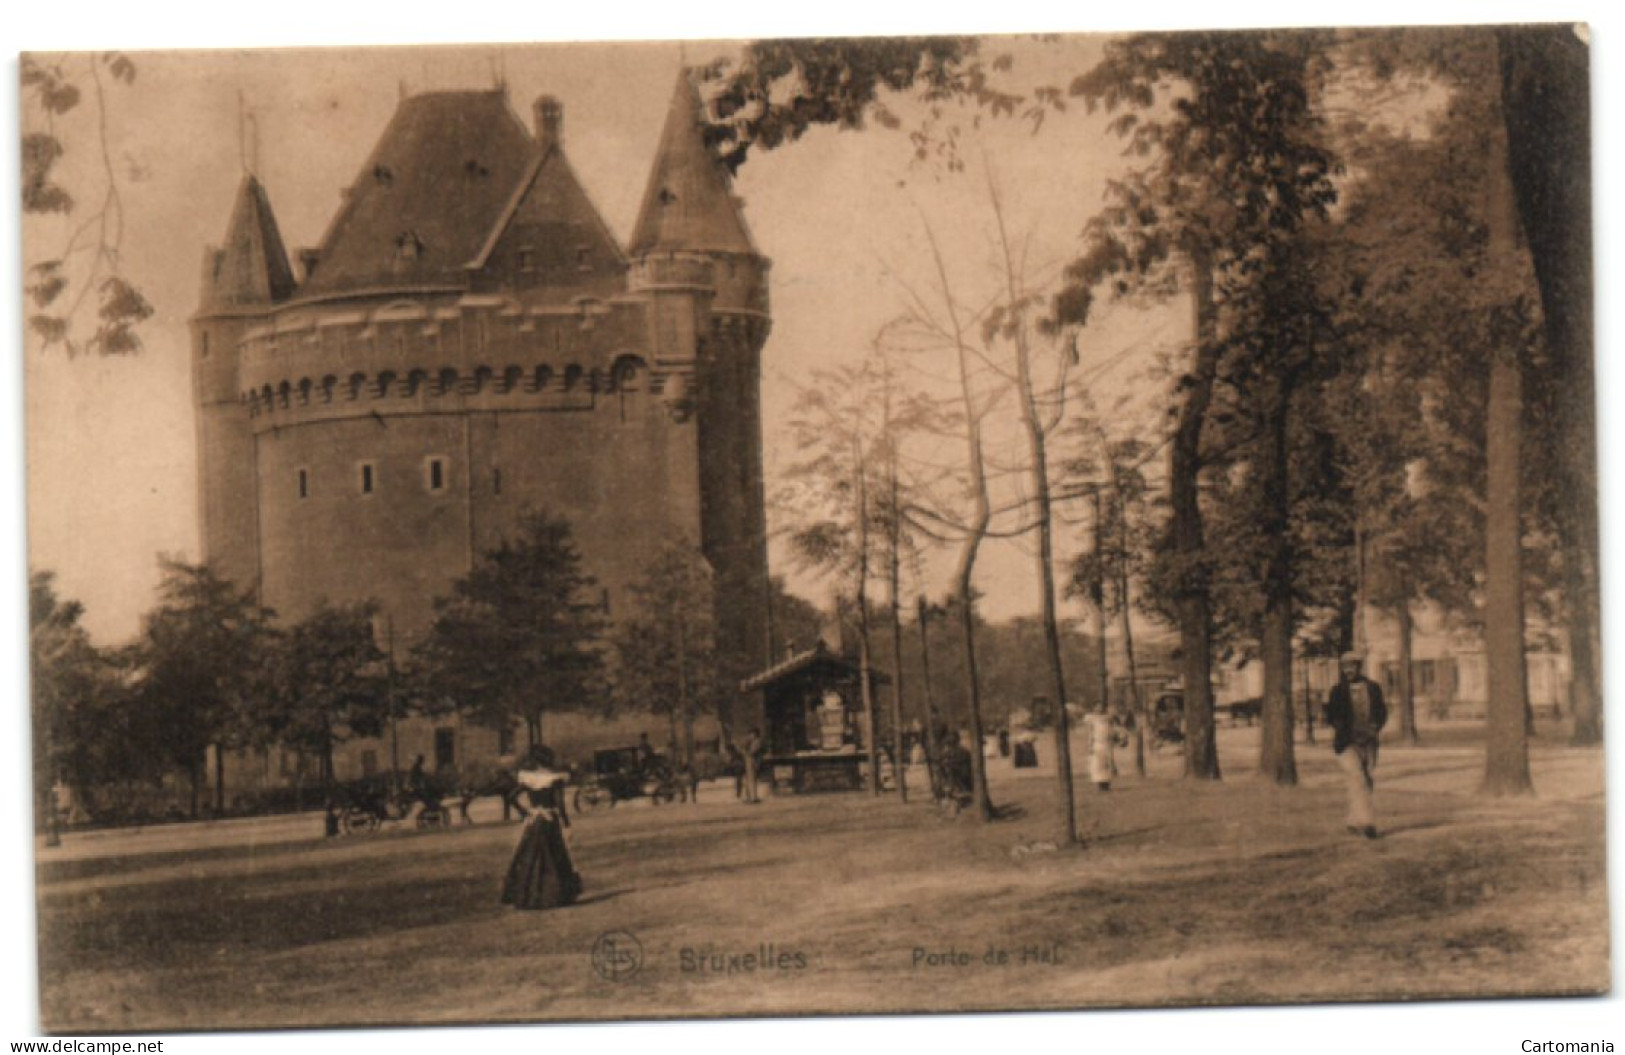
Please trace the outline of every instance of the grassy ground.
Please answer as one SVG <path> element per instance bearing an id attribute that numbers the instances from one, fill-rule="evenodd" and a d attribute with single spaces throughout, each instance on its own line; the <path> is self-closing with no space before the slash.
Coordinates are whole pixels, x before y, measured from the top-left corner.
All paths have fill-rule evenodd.
<path id="1" fill-rule="evenodd" d="M 1279 790 L 1247 774 L 1256 730 L 1223 731 L 1228 778 L 1218 786 L 1180 782 L 1173 757 L 1155 757 L 1149 778 L 1123 777 L 1108 794 L 1079 782 L 1084 850 L 1051 849 L 1057 833 L 1053 775 L 994 768 L 995 796 L 1012 817 L 991 826 L 865 795 L 782 798 L 747 808 L 719 789 L 696 806 L 624 808 L 578 821 L 571 834 L 588 891 L 578 906 L 520 914 L 497 905 L 498 884 L 519 828 L 493 823 L 447 832 L 400 831 L 322 841 L 319 817 L 68 841 L 39 855 L 42 1022 L 56 1032 L 699 1015 L 1281 1002 L 1600 992 L 1609 986 L 1601 752 L 1572 751 L 1543 736 L 1533 754 L 1539 798 L 1488 803 L 1475 798 L 1482 757 L 1472 743 L 1386 750 L 1378 778 L 1386 837 L 1371 843 L 1343 832 L 1341 791 L 1326 748 L 1300 746 L 1301 787 Z M 641 969 L 609 981 L 593 965 L 597 939 L 619 930 L 641 944 Z"/>

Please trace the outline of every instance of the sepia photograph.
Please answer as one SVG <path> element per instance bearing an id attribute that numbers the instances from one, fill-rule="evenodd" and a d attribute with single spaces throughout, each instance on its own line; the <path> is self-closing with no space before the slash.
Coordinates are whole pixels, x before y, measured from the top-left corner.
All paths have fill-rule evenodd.
<path id="1" fill-rule="evenodd" d="M 97 1036 L 728 1019 L 899 1016 L 1295 1007 L 1294 1034 L 1370 1005 L 1452 1002 L 1457 1017 L 1516 1000 L 1589 1025 L 1506 1040 L 1507 1051 L 1613 1051 L 1590 1022 L 1612 992 L 1605 799 L 1605 611 L 1598 368 L 1592 28 L 1578 22 L 1209 29 L 1190 11 L 1177 26 L 1104 32 L 752 35 L 610 41 L 37 49 L 19 41 L 20 210 L 18 576 L 17 817 L 36 1036 Z M 1072 1044 L 1100 1017 L 1070 1016 Z"/>

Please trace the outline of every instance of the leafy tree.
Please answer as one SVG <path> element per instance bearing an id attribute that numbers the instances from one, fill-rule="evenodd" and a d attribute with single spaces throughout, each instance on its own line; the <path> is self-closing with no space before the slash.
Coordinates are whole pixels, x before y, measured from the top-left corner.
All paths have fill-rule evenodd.
<path id="1" fill-rule="evenodd" d="M 272 661 L 274 691 L 260 716 L 260 731 L 268 741 L 295 747 L 321 759 L 323 783 L 332 781 L 334 747 L 355 737 L 374 737 L 383 734 L 390 710 L 384 652 L 378 648 L 374 637 L 375 603 L 330 606 L 324 602 L 305 618 L 277 636 Z"/>
<path id="2" fill-rule="evenodd" d="M 141 635 L 128 654 L 136 675 L 133 705 L 159 735 L 155 738 L 162 762 L 192 774 L 192 814 L 198 813 L 208 747 L 217 749 L 215 809 L 224 808 L 224 749 L 252 740 L 260 718 L 257 710 L 267 694 L 272 613 L 257 603 L 252 591 L 241 590 L 206 567 L 167 558 L 160 561 L 159 605 L 145 617 Z"/>
<path id="3" fill-rule="evenodd" d="M 522 718 L 530 746 L 541 742 L 543 715 L 603 704 L 607 699 L 603 640 L 608 626 L 593 577 L 586 572 L 566 521 L 534 511 L 524 517 L 516 534 L 482 555 L 473 569 L 454 584 L 451 596 L 436 600 L 434 624 L 417 652 L 424 684 L 431 697 L 449 699 L 478 721 L 493 728 L 505 728 Z"/>
<path id="4" fill-rule="evenodd" d="M 951 99 L 970 99 L 995 113 L 1035 112 L 1030 101 L 996 87 L 993 74 L 1009 65 L 1002 55 L 984 63 L 978 40 L 965 37 L 786 39 L 751 42 L 737 61 L 721 60 L 705 71 L 717 88 L 712 105 L 718 119 L 708 131 L 708 138 L 731 167 L 738 169 L 752 148 L 768 150 L 796 141 L 814 127 L 831 125 L 845 129 L 863 129 L 871 116 L 885 128 L 898 129 L 902 123 L 886 105 L 888 95 L 913 89 L 926 101 L 938 104 Z M 923 159 L 934 152 L 953 169 L 961 166 L 952 140 L 921 127 L 910 134 L 917 155 Z"/>
<path id="5" fill-rule="evenodd" d="M 80 107 L 84 97 L 80 85 L 89 82 L 97 126 L 102 175 L 99 198 L 89 214 L 78 217 L 63 245 L 51 255 L 27 264 L 25 293 L 34 310 L 28 319 L 29 329 L 45 348 L 61 344 L 70 354 L 81 349 L 100 354 L 128 354 L 141 350 L 137 326 L 154 312 L 140 291 L 122 276 L 119 257 L 124 227 L 124 209 L 105 131 L 108 108 L 107 85 L 132 85 L 137 69 L 131 58 L 117 51 L 77 56 L 23 55 L 21 61 L 25 127 L 22 142 L 22 207 L 25 214 L 69 216 L 80 204 L 56 178 L 56 166 L 67 153 L 66 134 L 59 124 Z M 90 295 L 96 296 L 95 328 L 88 338 L 74 336 L 75 322 Z"/>
<path id="6" fill-rule="evenodd" d="M 83 605 L 58 596 L 52 572 L 34 571 L 29 582 L 30 655 L 34 793 L 39 818 L 47 822 L 48 838 L 56 838 L 53 787 L 60 781 L 81 795 L 94 785 L 135 775 L 142 757 L 128 737 L 122 736 L 118 674 L 110 657 L 94 646 L 81 624 Z"/>
<path id="7" fill-rule="evenodd" d="M 1277 780 L 1294 780 L 1290 742 L 1290 554 L 1283 539 L 1288 510 L 1284 440 L 1293 371 L 1265 367 L 1277 351 L 1295 361 L 1305 355 L 1301 334 L 1292 332 L 1301 297 L 1269 280 L 1289 277 L 1291 245 L 1306 220 L 1324 215 L 1336 195 L 1331 182 L 1334 160 L 1315 135 L 1310 90 L 1326 38 L 1310 32 L 1140 34 L 1109 45 L 1102 63 L 1073 81 L 1070 94 L 1119 114 L 1111 126 L 1148 165 L 1109 186 L 1107 207 L 1087 233 L 1092 247 L 1069 268 L 1070 283 L 1055 306 L 1061 322 L 1083 322 L 1098 284 L 1172 291 L 1180 284 L 1180 260 L 1195 312 L 1195 348 L 1176 385 L 1176 423 L 1170 448 L 1170 523 L 1159 576 L 1178 616 L 1186 693 L 1187 773 L 1200 779 L 1218 779 L 1211 692 L 1212 570 L 1199 487 L 1206 461 L 1203 432 L 1212 411 L 1216 381 L 1227 350 L 1246 349 L 1260 368 L 1259 410 L 1272 438 L 1264 473 L 1269 521 L 1266 675 L 1270 685 L 1264 765 Z"/>
<path id="8" fill-rule="evenodd" d="M 631 590 L 634 600 L 631 616 L 617 621 L 613 636 L 615 648 L 614 686 L 616 702 L 626 708 L 664 714 L 670 723 L 671 742 L 682 746 L 684 759 L 693 764 L 695 718 L 702 713 L 715 713 L 722 688 L 718 676 L 713 609 L 713 572 L 693 544 L 679 542 L 665 544 Z"/>

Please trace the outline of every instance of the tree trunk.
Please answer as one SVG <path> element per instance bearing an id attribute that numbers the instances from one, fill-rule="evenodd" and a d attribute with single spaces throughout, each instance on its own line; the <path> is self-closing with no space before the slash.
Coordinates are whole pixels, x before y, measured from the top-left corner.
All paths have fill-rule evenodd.
<path id="1" fill-rule="evenodd" d="M 1024 320 L 1017 322 L 1017 370 L 1023 419 L 1027 434 L 1031 461 L 1029 475 L 1032 484 L 1036 526 L 1038 531 L 1037 575 L 1041 593 L 1041 610 L 1050 683 L 1056 705 L 1056 724 L 1055 729 L 1058 786 L 1063 812 L 1063 842 L 1073 845 L 1079 843 L 1070 746 L 1070 721 L 1061 652 L 1053 568 L 1053 515 L 1047 469 L 1046 435 L 1037 408 Z M 982 745 L 979 741 L 971 746 L 979 756 Z"/>
<path id="2" fill-rule="evenodd" d="M 1101 713 L 1110 714 L 1109 677 L 1107 647 L 1107 616 L 1105 598 L 1105 556 L 1102 545 L 1101 519 L 1102 515 L 1101 495 L 1097 487 L 1093 495 L 1094 518 L 1093 525 L 1093 548 L 1095 555 L 1095 573 L 1090 585 L 1091 605 L 1093 612 L 1093 627 L 1097 648 L 1096 662 L 1097 670 L 1097 708 Z"/>
<path id="3" fill-rule="evenodd" d="M 1304 711 L 1305 735 L 1305 743 L 1312 745 L 1316 744 L 1314 709 L 1315 705 L 1310 686 L 1308 664 L 1299 665 L 1302 687 L 1302 696 Z"/>
<path id="4" fill-rule="evenodd" d="M 1146 715 L 1138 681 L 1137 668 L 1132 629 L 1132 605 L 1129 573 L 1128 508 L 1121 489 L 1112 451 L 1102 429 L 1099 434 L 1110 486 L 1118 509 L 1118 543 L 1116 561 L 1118 601 L 1128 680 L 1128 689 L 1131 712 L 1134 717 L 1133 751 L 1136 776 L 1146 776 L 1145 741 Z"/>
<path id="5" fill-rule="evenodd" d="M 1132 634 L 1127 571 L 1120 573 L 1121 612 L 1120 616 L 1128 675 L 1131 712 L 1134 716 L 1133 750 L 1136 775 L 1142 777 L 1146 776 L 1145 732 L 1147 717 L 1138 681 L 1137 664 Z"/>
<path id="6" fill-rule="evenodd" d="M 1264 582 L 1264 606 L 1261 649 L 1264 671 L 1259 769 L 1263 776 L 1279 785 L 1295 786 L 1297 782 L 1293 737 L 1292 679 L 1292 647 L 1293 629 L 1292 592 L 1293 578 L 1289 540 L 1290 502 L 1287 432 L 1290 407 L 1290 380 L 1278 377 L 1270 382 L 1265 397 L 1266 426 L 1263 490 L 1264 506 L 1262 526 L 1267 548 Z"/>
<path id="7" fill-rule="evenodd" d="M 1580 599 L 1587 585 L 1573 582 L 1578 576 L 1568 576 L 1569 581 L 1566 593 L 1575 600 L 1568 602 L 1567 624 L 1571 663 L 1571 709 L 1574 723 L 1571 743 L 1575 746 L 1589 746 L 1601 743 L 1603 734 L 1601 688 L 1597 676 L 1597 665 L 1592 636 L 1594 622 L 1579 610 L 1585 605 Z"/>
<path id="8" fill-rule="evenodd" d="M 982 729 L 980 692 L 975 650 L 974 571 L 981 543 L 987 535 L 991 521 L 991 503 L 989 497 L 981 429 L 984 410 L 977 405 L 966 340 L 962 331 L 959 310 L 953 299 L 940 247 L 928 225 L 926 232 L 954 337 L 962 402 L 966 414 L 967 466 L 970 475 L 973 512 L 958 562 L 956 581 L 961 608 L 964 665 L 970 732 L 977 748 L 971 752 L 975 803 L 979 817 L 985 822 L 993 820 L 994 810 L 987 787 L 984 757 L 980 748 Z"/>
<path id="9" fill-rule="evenodd" d="M 1594 585 L 1598 580 L 1596 406 L 1593 315 L 1589 46 L 1566 25 L 1505 27 L 1498 30 L 1502 107 L 1508 140 L 1508 170 L 1540 291 L 1547 348 L 1555 363 L 1563 396 L 1558 409 L 1564 501 L 1559 517 L 1564 567 L 1564 594 L 1573 678 L 1574 744 L 1598 743 L 1602 736 L 1600 651 L 1596 647 L 1598 608 Z"/>
<path id="10" fill-rule="evenodd" d="M 936 712 L 931 672 L 928 622 L 929 618 L 929 604 L 922 594 L 918 599 L 917 610 L 917 623 L 920 640 L 923 696 L 925 704 L 921 743 L 933 799 L 941 796 L 936 765 L 936 753 L 933 738 L 934 717 Z"/>
<path id="11" fill-rule="evenodd" d="M 1420 742 L 1415 710 L 1414 680 L 1412 674 L 1412 665 L 1414 626 L 1409 602 L 1402 600 L 1394 610 L 1398 622 L 1399 666 L 1398 676 L 1400 732 L 1401 738 L 1407 743 L 1414 745 Z"/>
<path id="12" fill-rule="evenodd" d="M 1528 758 L 1527 693 L 1524 634 L 1520 458 L 1522 439 L 1522 365 L 1513 333 L 1497 334 L 1489 354 L 1489 383 L 1486 416 L 1486 536 L 1485 643 L 1488 683 L 1486 765 L 1483 790 L 1492 796 L 1532 793 Z M 1497 155 L 1489 169 L 1486 217 L 1488 253 L 1501 260 L 1515 254 L 1518 239 L 1509 178 L 1506 168 L 1505 143 L 1498 135 L 1490 138 Z"/>
<path id="13" fill-rule="evenodd" d="M 1487 491 L 1485 640 L 1488 686 L 1485 792 L 1494 795 L 1524 794 L 1533 791 L 1528 762 L 1527 698 L 1522 597 L 1522 566 L 1518 452 L 1521 427 L 1521 367 L 1513 350 L 1496 348 L 1492 353 L 1487 421 L 1488 486 Z"/>
<path id="14" fill-rule="evenodd" d="M 214 788 L 215 810 L 216 816 L 223 816 L 225 812 L 225 793 L 224 780 L 226 751 L 224 743 L 216 743 L 215 748 L 215 758 L 216 762 Z"/>
<path id="15" fill-rule="evenodd" d="M 859 646 L 860 693 L 865 726 L 864 735 L 868 766 L 868 783 L 870 794 L 880 795 L 879 760 L 876 719 L 872 683 L 872 663 L 867 598 L 869 535 L 869 513 L 867 491 L 867 468 L 860 448 L 854 457 L 858 502 L 858 533 L 859 537 L 856 594 Z"/>
<path id="16" fill-rule="evenodd" d="M 893 680 L 892 692 L 893 760 L 894 777 L 901 802 L 907 804 L 906 769 L 907 762 L 904 751 L 903 695 L 904 681 L 900 587 L 901 567 L 901 517 L 899 509 L 898 478 L 894 449 L 889 454 L 887 466 L 889 492 L 888 531 L 888 564 Z"/>
<path id="17" fill-rule="evenodd" d="M 1217 373 L 1216 310 L 1212 300 L 1211 260 L 1204 248 L 1191 250 L 1192 294 L 1195 318 L 1195 353 L 1170 450 L 1170 542 L 1180 566 L 1175 601 L 1180 643 L 1185 719 L 1186 777 L 1201 780 L 1218 780 L 1221 775 L 1216 747 L 1211 680 L 1211 615 L 1203 523 L 1199 502 L 1199 479 L 1201 468 L 1201 436 Z"/>

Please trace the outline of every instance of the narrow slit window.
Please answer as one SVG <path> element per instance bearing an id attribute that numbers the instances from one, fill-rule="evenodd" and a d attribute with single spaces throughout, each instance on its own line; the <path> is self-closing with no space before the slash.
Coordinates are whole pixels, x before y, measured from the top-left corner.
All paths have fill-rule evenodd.
<path id="1" fill-rule="evenodd" d="M 430 492 L 439 492 L 444 490 L 446 486 L 446 468 L 445 459 L 438 457 L 434 457 L 427 460 L 425 464 L 425 485 Z"/>
<path id="2" fill-rule="evenodd" d="M 359 477 L 358 481 L 360 494 L 367 495 L 374 493 L 375 487 L 375 466 L 370 463 L 364 463 L 359 466 Z"/>
<path id="3" fill-rule="evenodd" d="M 499 495 L 502 494 L 502 472 L 500 468 L 494 468 L 492 480 L 493 484 L 493 494 Z"/>
<path id="4" fill-rule="evenodd" d="M 300 499 L 305 499 L 309 497 L 309 482 L 308 471 L 305 469 L 298 469 L 298 495 Z"/>

